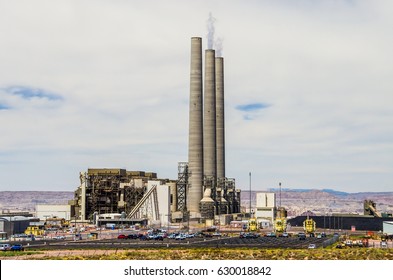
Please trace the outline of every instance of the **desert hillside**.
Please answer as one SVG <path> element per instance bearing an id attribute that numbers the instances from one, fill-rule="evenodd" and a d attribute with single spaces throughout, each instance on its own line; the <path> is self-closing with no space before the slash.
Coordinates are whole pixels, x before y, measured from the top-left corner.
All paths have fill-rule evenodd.
<path id="1" fill-rule="evenodd" d="M 25 211 L 35 211 L 35 204 L 68 204 L 68 201 L 73 199 L 75 193 L 71 192 L 62 191 L 64 192 L 56 191 L 0 191 L 0 209 L 4 211 L 10 210 L 11 211 L 18 211 L 16 210 Z"/>
<path id="2" fill-rule="evenodd" d="M 281 205 L 286 208 L 289 216 L 295 216 L 300 215 L 306 211 L 310 211 L 320 215 L 332 213 L 352 213 L 363 214 L 363 200 L 370 199 L 377 203 L 377 210 L 384 212 L 393 213 L 393 192 L 378 192 L 356 193 L 347 193 L 329 190 L 293 190 L 287 189 L 281 191 L 281 199 L 279 190 L 273 189 L 268 192 L 275 192 L 278 207 L 281 200 Z M 35 204 L 66 204 L 75 197 L 73 192 L 43 191 L 2 191 L 0 194 L 0 210 L 5 211 L 35 211 Z M 241 194 L 241 202 L 243 207 L 248 207 L 250 198 L 249 191 L 243 190 Z M 251 191 L 252 206 L 256 207 L 256 191 Z"/>
<path id="3" fill-rule="evenodd" d="M 393 192 L 378 192 L 356 193 L 347 193 L 329 190 L 288 190 L 288 189 L 281 191 L 281 200 L 280 197 L 280 191 L 276 189 L 267 191 L 276 193 L 276 202 L 278 207 L 280 204 L 287 209 L 289 216 L 295 216 L 300 215 L 306 211 L 310 211 L 316 214 L 321 215 L 335 213 L 344 213 L 363 214 L 363 203 L 365 199 L 372 200 L 377 204 L 377 211 L 384 212 L 393 213 Z M 242 191 L 241 195 L 242 205 L 248 207 L 249 203 L 250 191 Z M 256 195 L 257 191 L 252 191 L 251 194 L 252 207 L 256 207 Z"/>

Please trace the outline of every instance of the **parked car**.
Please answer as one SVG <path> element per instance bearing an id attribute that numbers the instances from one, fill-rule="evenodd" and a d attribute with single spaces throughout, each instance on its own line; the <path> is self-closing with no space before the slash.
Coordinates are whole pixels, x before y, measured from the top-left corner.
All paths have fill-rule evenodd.
<path id="1" fill-rule="evenodd" d="M 154 240 L 158 240 L 163 241 L 164 239 L 164 237 L 163 236 L 158 234 L 159 235 L 154 235 L 152 239 Z"/>
<path id="2" fill-rule="evenodd" d="M 258 233 L 254 233 L 251 232 L 247 233 L 242 233 L 240 236 L 240 238 L 249 238 L 247 239 L 258 238 L 260 235 Z"/>
<path id="3" fill-rule="evenodd" d="M 15 244 L 13 245 L 12 245 L 10 250 L 13 251 L 24 251 L 23 245 L 19 244 Z"/>
<path id="4" fill-rule="evenodd" d="M 221 235 L 221 233 L 219 232 L 215 232 L 214 231 L 213 236 L 217 236 L 220 237 Z"/>
<path id="5" fill-rule="evenodd" d="M 137 239 L 140 237 L 136 234 L 129 234 L 128 236 L 127 234 L 127 239 Z"/>
<path id="6" fill-rule="evenodd" d="M 147 234 L 147 236 L 146 234 L 147 240 L 154 240 L 155 239 L 155 235 L 151 234 Z"/>
<path id="7" fill-rule="evenodd" d="M 127 239 L 127 236 L 123 234 L 119 234 L 121 235 L 118 235 L 117 239 Z"/>
<path id="8" fill-rule="evenodd" d="M 148 236 L 146 235 L 143 235 L 139 236 L 139 239 L 145 241 L 143 240 L 148 240 Z"/>
<path id="9" fill-rule="evenodd" d="M 11 246 L 10 244 L 0 244 L 0 251 L 6 251 L 10 250 Z"/>
<path id="10" fill-rule="evenodd" d="M 270 232 L 266 234 L 266 237 L 276 237 L 276 233 L 274 232 Z"/>
<path id="11" fill-rule="evenodd" d="M 26 241 L 34 241 L 35 240 L 35 236 L 33 234 L 29 234 L 28 236 L 27 234 Z"/>
<path id="12" fill-rule="evenodd" d="M 174 238 L 177 240 L 182 240 L 186 239 L 186 236 L 183 234 L 179 234 Z"/>
<path id="13" fill-rule="evenodd" d="M 75 234 L 74 237 L 74 241 L 78 240 L 82 240 L 82 234 Z"/>
<path id="14" fill-rule="evenodd" d="M 314 244 L 309 244 L 308 249 L 316 249 L 316 245 Z"/>
<path id="15" fill-rule="evenodd" d="M 286 232 L 283 232 L 281 236 L 281 237 L 285 237 L 288 238 L 289 236 L 290 235 Z"/>
<path id="16" fill-rule="evenodd" d="M 67 237 L 63 236 L 59 235 L 61 236 L 54 236 L 53 239 L 58 240 L 63 240 Z"/>
<path id="17" fill-rule="evenodd" d="M 306 237 L 305 233 L 298 233 L 298 236 L 299 240 L 305 240 L 306 238 Z"/>
<path id="18" fill-rule="evenodd" d="M 175 239 L 176 235 L 177 234 L 173 233 L 167 236 L 169 237 L 167 238 L 171 239 Z"/>
<path id="19" fill-rule="evenodd" d="M 195 237 L 202 238 L 210 238 L 213 236 L 209 233 L 201 232 L 197 232 L 196 234 L 195 232 Z"/>
<path id="20" fill-rule="evenodd" d="M 164 237 L 162 238 L 167 238 L 168 236 L 169 235 L 165 232 L 161 232 L 159 233 L 158 234 L 158 235 Z"/>

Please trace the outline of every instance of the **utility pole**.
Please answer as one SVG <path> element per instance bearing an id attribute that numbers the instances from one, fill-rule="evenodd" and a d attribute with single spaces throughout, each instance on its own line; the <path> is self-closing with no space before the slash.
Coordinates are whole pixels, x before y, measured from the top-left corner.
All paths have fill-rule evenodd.
<path id="1" fill-rule="evenodd" d="M 251 172 L 249 172 L 249 200 L 250 214 L 250 219 L 251 217 L 251 208 L 252 210 L 251 205 Z"/>

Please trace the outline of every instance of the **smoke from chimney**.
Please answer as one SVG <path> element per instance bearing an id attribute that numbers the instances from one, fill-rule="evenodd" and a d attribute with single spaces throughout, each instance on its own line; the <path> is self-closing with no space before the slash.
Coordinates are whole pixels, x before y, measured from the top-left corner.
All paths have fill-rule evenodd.
<path id="1" fill-rule="evenodd" d="M 206 47 L 209 49 L 213 49 L 213 47 L 216 51 L 216 55 L 217 57 L 221 57 L 222 55 L 223 45 L 222 47 L 223 41 L 223 39 L 218 37 L 219 38 L 215 38 L 215 25 L 216 19 L 213 17 L 211 11 L 209 14 L 209 17 L 207 21 L 208 34 L 207 35 L 208 46 Z"/>
<path id="2" fill-rule="evenodd" d="M 214 23 L 216 20 L 212 15 L 212 13 L 209 13 L 209 17 L 207 23 L 208 32 L 207 36 L 208 42 L 208 49 L 213 49 L 214 39 L 215 28 Z"/>
<path id="3" fill-rule="evenodd" d="M 223 48 L 222 43 L 223 45 L 223 39 L 221 38 L 217 38 L 215 41 L 214 46 L 215 44 L 216 56 L 218 57 L 222 57 L 222 52 Z"/>

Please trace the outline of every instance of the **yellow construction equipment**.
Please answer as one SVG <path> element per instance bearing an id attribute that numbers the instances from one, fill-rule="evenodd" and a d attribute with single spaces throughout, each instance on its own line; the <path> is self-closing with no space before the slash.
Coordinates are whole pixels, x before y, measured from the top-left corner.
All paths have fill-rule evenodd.
<path id="1" fill-rule="evenodd" d="M 25 229 L 25 234 L 29 235 L 40 236 L 44 235 L 44 230 L 39 228 L 38 226 L 28 226 L 26 230 Z"/>
<path id="2" fill-rule="evenodd" d="M 259 227 L 257 219 L 255 216 L 256 215 L 252 212 L 250 215 L 250 217 L 248 221 L 247 222 L 247 226 L 246 231 L 251 232 L 255 232 L 259 230 Z"/>
<path id="3" fill-rule="evenodd" d="M 259 228 L 257 220 L 255 217 L 253 217 L 248 220 L 247 229 L 248 232 L 254 232 L 259 230 Z"/>
<path id="4" fill-rule="evenodd" d="M 274 226 L 274 230 L 276 233 L 276 235 L 280 235 L 284 232 L 286 232 L 287 226 L 287 212 L 285 208 L 283 207 L 279 207 L 277 210 L 276 218 L 273 225 Z"/>
<path id="5" fill-rule="evenodd" d="M 276 233 L 277 234 L 283 234 L 281 233 L 286 232 L 287 224 L 286 218 L 277 218 L 274 222 L 274 230 Z"/>
<path id="6" fill-rule="evenodd" d="M 45 226 L 47 229 L 50 228 L 55 228 L 59 229 L 67 227 L 69 227 L 69 221 L 67 221 L 63 218 L 53 217 L 51 218 L 47 218 L 45 222 Z"/>
<path id="7" fill-rule="evenodd" d="M 303 226 L 305 233 L 310 235 L 310 237 L 313 237 L 315 235 L 316 227 L 316 222 L 312 219 L 307 216 L 307 219 L 303 221 Z"/>

